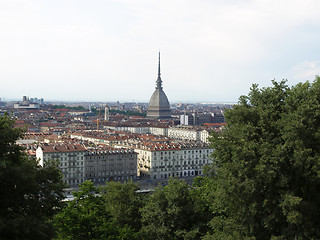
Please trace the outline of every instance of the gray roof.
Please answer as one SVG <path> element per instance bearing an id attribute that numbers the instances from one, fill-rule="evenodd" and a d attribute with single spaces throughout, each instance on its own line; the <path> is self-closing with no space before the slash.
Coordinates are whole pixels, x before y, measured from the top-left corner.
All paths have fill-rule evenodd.
<path id="1" fill-rule="evenodd" d="M 162 89 L 156 89 L 152 95 L 150 99 L 148 109 L 153 110 L 163 109 L 170 110 L 170 105 L 168 99 L 166 95 Z"/>

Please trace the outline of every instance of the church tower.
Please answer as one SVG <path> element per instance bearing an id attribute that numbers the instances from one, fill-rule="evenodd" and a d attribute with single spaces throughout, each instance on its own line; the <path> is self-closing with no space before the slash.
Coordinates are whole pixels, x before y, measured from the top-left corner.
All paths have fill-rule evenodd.
<path id="1" fill-rule="evenodd" d="M 147 117 L 161 119 L 167 119 L 171 118 L 171 114 L 170 105 L 167 97 L 163 90 L 160 69 L 160 51 L 159 54 L 158 76 L 156 83 L 156 88 L 150 99 L 148 107 L 147 116 Z"/>

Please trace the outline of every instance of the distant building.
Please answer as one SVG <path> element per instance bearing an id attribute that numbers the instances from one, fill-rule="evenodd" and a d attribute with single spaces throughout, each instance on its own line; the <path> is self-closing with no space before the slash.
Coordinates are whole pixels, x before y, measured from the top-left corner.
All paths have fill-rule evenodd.
<path id="1" fill-rule="evenodd" d="M 40 106 L 40 104 L 35 102 L 32 102 L 27 96 L 23 96 L 22 102 L 20 103 L 15 103 L 14 106 L 15 109 L 38 109 Z"/>
<path id="2" fill-rule="evenodd" d="M 194 114 L 190 113 L 185 113 L 182 115 L 180 115 L 180 125 L 192 125 L 190 126 L 196 125 L 195 122 L 196 119 L 195 118 Z"/>
<path id="3" fill-rule="evenodd" d="M 168 137 L 177 139 L 182 140 L 200 140 L 200 134 L 201 130 L 193 127 L 191 127 L 180 125 L 181 126 L 170 127 L 168 130 Z"/>
<path id="4" fill-rule="evenodd" d="M 213 119 L 213 123 L 223 123 L 225 122 L 225 118 L 222 111 L 220 110 L 221 111 L 216 111 L 214 114 Z"/>
<path id="5" fill-rule="evenodd" d="M 158 73 L 158 77 L 156 83 L 156 88 L 150 99 L 148 107 L 147 116 L 147 117 L 159 119 L 167 119 L 171 118 L 171 111 L 169 102 L 167 97 L 163 90 L 160 70 L 160 51 L 159 54 L 159 60 Z"/>
<path id="6" fill-rule="evenodd" d="M 200 125 L 206 123 L 212 123 L 213 119 L 212 115 L 208 113 L 185 113 L 182 115 L 180 115 L 180 125 L 189 125 L 193 126 Z"/>
<path id="7" fill-rule="evenodd" d="M 0 107 L 2 107 L 6 105 L 4 101 L 3 103 L 0 97 Z"/>
<path id="8" fill-rule="evenodd" d="M 197 113 L 196 116 L 196 125 L 201 125 L 205 123 L 212 123 L 213 119 L 212 115 L 208 113 Z"/>

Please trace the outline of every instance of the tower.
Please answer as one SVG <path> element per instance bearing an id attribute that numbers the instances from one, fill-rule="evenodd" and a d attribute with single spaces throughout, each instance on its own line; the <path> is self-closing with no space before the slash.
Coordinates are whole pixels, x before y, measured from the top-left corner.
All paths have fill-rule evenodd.
<path id="1" fill-rule="evenodd" d="M 105 107 L 105 114 L 104 119 L 105 121 L 109 121 L 110 115 L 109 108 L 107 104 Z"/>
<path id="2" fill-rule="evenodd" d="M 171 118 L 170 109 L 170 105 L 167 97 L 163 90 L 161 77 L 160 68 L 160 51 L 159 54 L 158 75 L 158 77 L 156 81 L 156 88 L 151 97 L 149 102 L 147 114 L 147 117 L 159 119 L 167 119 Z"/>

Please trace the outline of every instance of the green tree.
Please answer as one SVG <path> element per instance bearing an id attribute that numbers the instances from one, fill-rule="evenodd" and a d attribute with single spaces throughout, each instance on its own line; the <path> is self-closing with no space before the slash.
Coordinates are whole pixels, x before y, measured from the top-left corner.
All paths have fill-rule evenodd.
<path id="1" fill-rule="evenodd" d="M 313 83 L 300 83 L 292 87 L 288 87 L 285 81 L 277 82 L 273 81 L 273 87 L 259 89 L 257 85 L 253 85 L 248 96 L 241 96 L 238 104 L 231 110 L 227 110 L 225 114 L 228 126 L 221 135 L 214 135 L 211 140 L 214 151 L 214 164 L 217 168 L 217 175 L 215 179 L 217 188 L 214 192 L 214 200 L 212 204 L 212 209 L 214 216 L 211 222 L 212 231 L 206 238 L 211 239 L 320 239 L 320 106 L 320 80 L 318 76 Z"/>
<path id="2" fill-rule="evenodd" d="M 193 226 L 193 228 L 198 228 L 199 232 L 198 236 L 202 236 L 206 234 L 210 230 L 209 223 L 213 216 L 211 209 L 211 204 L 214 200 L 214 193 L 216 189 L 214 175 L 207 176 L 200 176 L 193 179 L 193 183 L 190 189 L 191 196 L 193 200 L 195 216 Z"/>
<path id="3" fill-rule="evenodd" d="M 123 183 L 117 182 L 108 182 L 106 186 L 103 189 L 103 197 L 105 204 L 106 210 L 110 213 L 112 223 L 118 227 L 121 234 L 121 239 L 140 239 L 139 233 L 141 226 L 141 217 L 140 208 L 144 205 L 143 195 L 140 193 L 136 193 L 139 189 L 138 185 L 137 185 L 132 182 Z"/>
<path id="4" fill-rule="evenodd" d="M 37 161 L 33 158 L 28 158 L 21 147 L 15 144 L 16 140 L 23 135 L 23 130 L 14 128 L 13 127 L 15 121 L 6 116 L 0 117 L 0 239 L 51 239 L 54 234 L 53 226 L 51 220 L 54 214 L 60 209 L 64 186 L 60 173 L 55 162 L 50 162 L 44 167 L 38 166 Z"/>
<path id="5" fill-rule="evenodd" d="M 67 205 L 60 213 L 55 216 L 55 225 L 57 229 L 58 239 L 76 239 L 80 240 L 91 239 L 113 239 L 107 237 L 113 236 L 113 227 L 108 224 L 110 216 L 106 210 L 105 212 L 104 203 L 102 197 L 99 195 L 100 191 L 95 187 L 91 181 L 86 181 L 79 187 L 81 191 L 73 193 L 75 199 L 67 203 Z"/>
<path id="6" fill-rule="evenodd" d="M 190 186 L 182 180 L 174 179 L 169 179 L 168 185 L 162 188 L 158 187 L 150 197 L 145 205 L 142 209 L 142 220 L 143 224 L 141 232 L 142 232 L 144 239 L 199 239 L 200 235 L 199 230 L 199 225 L 197 221 L 195 206 L 190 190 Z"/>
<path id="7" fill-rule="evenodd" d="M 129 240 L 134 239 L 139 239 L 140 222 L 139 211 L 141 204 L 138 194 L 135 191 L 139 188 L 132 183 L 125 184 L 117 183 L 109 183 L 102 191 L 100 188 L 96 188 L 91 181 L 85 181 L 80 187 L 80 191 L 73 193 L 75 199 L 68 202 L 66 206 L 55 218 L 55 225 L 57 229 L 58 239 L 97 239 L 95 240 L 102 239 L 125 239 Z"/>

